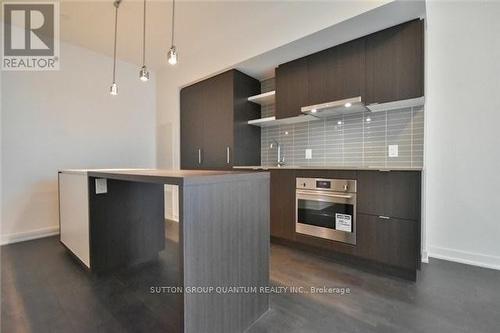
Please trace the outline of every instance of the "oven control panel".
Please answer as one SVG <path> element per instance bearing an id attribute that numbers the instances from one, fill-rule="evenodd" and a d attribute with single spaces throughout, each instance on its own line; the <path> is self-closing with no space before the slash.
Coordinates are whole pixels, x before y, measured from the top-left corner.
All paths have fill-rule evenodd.
<path id="1" fill-rule="evenodd" d="M 316 180 L 316 186 L 317 188 L 326 189 L 331 189 L 331 187 L 332 185 L 330 180 Z"/>
<path id="2" fill-rule="evenodd" d="M 296 188 L 299 189 L 318 190 L 340 192 L 345 192 L 356 193 L 356 180 L 346 179 L 333 179 L 311 178 L 296 178 Z"/>

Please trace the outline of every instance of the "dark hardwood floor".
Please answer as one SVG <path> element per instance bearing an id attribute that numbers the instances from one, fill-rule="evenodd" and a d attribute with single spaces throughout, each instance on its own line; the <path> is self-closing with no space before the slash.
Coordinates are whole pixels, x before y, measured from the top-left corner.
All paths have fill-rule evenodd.
<path id="1" fill-rule="evenodd" d="M 373 274 L 279 245 L 272 245 L 271 278 L 273 286 L 318 287 L 350 288 L 350 294 L 271 294 L 271 309 L 250 328 L 249 332 L 484 332 L 497 332 L 500 325 L 500 272 L 491 270 L 437 260 L 423 266 L 416 283 Z M 158 261 L 128 270 L 106 275 L 94 276 L 84 271 L 59 243 L 56 236 L 1 247 L 1 332 L 172 332 L 176 330 L 175 314 L 176 299 L 166 294 L 153 294 L 149 292 L 151 286 L 168 286 L 175 283 L 176 237 L 167 239 L 165 250 L 161 252 Z"/>
<path id="2" fill-rule="evenodd" d="M 423 264 L 416 283 L 363 271 L 282 246 L 272 245 L 272 260 L 271 279 L 274 284 L 281 285 L 342 287 L 350 288 L 351 293 L 347 295 L 296 294 L 280 295 L 271 295 L 271 310 L 253 326 L 250 332 L 417 332 L 441 333 L 448 332 L 497 332 L 500 325 L 500 271 L 492 270 L 434 259 L 428 264 Z"/>

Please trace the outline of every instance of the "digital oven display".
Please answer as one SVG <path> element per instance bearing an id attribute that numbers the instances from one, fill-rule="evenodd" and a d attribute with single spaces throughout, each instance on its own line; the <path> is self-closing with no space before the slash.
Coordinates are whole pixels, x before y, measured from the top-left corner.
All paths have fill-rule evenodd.
<path id="1" fill-rule="evenodd" d="M 316 187 L 319 188 L 326 189 L 330 189 L 331 187 L 331 181 L 317 180 L 316 183 Z"/>

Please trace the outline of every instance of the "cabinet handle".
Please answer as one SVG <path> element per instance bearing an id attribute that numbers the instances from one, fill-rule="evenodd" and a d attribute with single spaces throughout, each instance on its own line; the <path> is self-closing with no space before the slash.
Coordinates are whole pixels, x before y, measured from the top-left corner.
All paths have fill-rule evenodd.
<path id="1" fill-rule="evenodd" d="M 352 197 L 351 195 L 347 195 L 335 194 L 324 193 L 320 191 L 300 190 L 296 190 L 296 194 L 311 195 L 320 195 L 324 197 L 329 197 L 347 199 L 352 199 Z"/>
<path id="2" fill-rule="evenodd" d="M 202 155 L 200 147 L 198 150 L 198 162 L 201 166 L 202 160 Z"/>
<path id="3" fill-rule="evenodd" d="M 379 219 L 389 220 L 390 218 L 391 217 L 385 216 L 378 216 Z"/>
<path id="4" fill-rule="evenodd" d="M 230 162 L 230 148 L 228 145 L 226 148 L 226 154 L 227 164 L 231 163 Z"/>

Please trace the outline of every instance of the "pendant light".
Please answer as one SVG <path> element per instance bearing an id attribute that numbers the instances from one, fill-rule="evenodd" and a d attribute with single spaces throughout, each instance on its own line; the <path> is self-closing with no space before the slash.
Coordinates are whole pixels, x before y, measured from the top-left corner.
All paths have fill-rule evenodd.
<path id="1" fill-rule="evenodd" d="M 145 47 L 146 41 L 146 0 L 144 0 L 143 3 L 143 39 L 142 60 L 142 64 L 143 64 L 140 70 L 139 76 L 141 81 L 145 82 L 149 80 L 150 75 L 145 64 L 145 51 L 146 45 Z"/>
<path id="2" fill-rule="evenodd" d="M 177 64 L 178 60 L 178 56 L 176 48 L 174 44 L 174 32 L 175 12 L 175 0 L 172 0 L 172 19 L 171 40 L 171 47 L 169 51 L 168 52 L 168 64 L 173 65 Z"/>
<path id="3" fill-rule="evenodd" d="M 114 45 L 113 66 L 113 82 L 110 88 L 110 94 L 114 96 L 118 94 L 118 88 L 116 82 L 116 59 L 117 39 L 117 30 L 118 10 L 119 6 L 122 0 L 117 0 L 114 2 L 115 12 L 115 17 L 114 38 Z"/>

